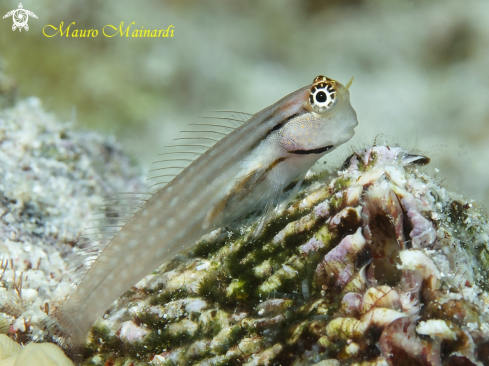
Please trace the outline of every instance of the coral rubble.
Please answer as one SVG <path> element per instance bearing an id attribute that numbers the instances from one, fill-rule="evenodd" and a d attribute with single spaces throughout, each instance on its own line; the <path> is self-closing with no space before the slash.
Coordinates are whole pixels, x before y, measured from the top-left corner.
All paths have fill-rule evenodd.
<path id="1" fill-rule="evenodd" d="M 489 227 L 487 219 L 475 203 L 447 191 L 419 168 L 430 160 L 422 156 L 411 155 L 399 148 L 378 146 L 355 152 L 334 177 L 310 173 L 298 195 L 287 205 L 278 208 L 260 231 L 256 229 L 259 221 L 250 216 L 228 228 L 216 230 L 142 280 L 116 302 L 92 328 L 85 354 L 85 365 L 346 365 L 489 365 L 489 297 L 488 293 Z M 2 262 L 0 330 L 19 342 L 28 342 L 46 316 L 47 311 L 63 301 L 69 286 L 66 267 L 73 254 L 72 245 L 85 223 L 84 215 L 90 212 L 101 195 L 134 176 L 122 157 L 112 149 L 102 166 L 112 168 L 105 178 L 93 168 L 99 158 L 82 150 L 80 140 L 73 137 L 60 137 L 64 130 L 52 124 L 46 131 L 60 131 L 57 138 L 39 134 L 14 133 L 16 124 L 9 125 L 3 116 L 1 166 L 7 177 L 2 183 Z M 29 112 L 24 119 L 44 119 L 44 114 L 33 101 L 13 108 L 10 118 Z M 9 146 L 23 146 L 14 166 Z M 105 145 L 103 139 L 90 138 L 92 152 Z M 45 155 L 36 159 L 34 150 Z"/>
<path id="2" fill-rule="evenodd" d="M 0 111 L 0 210 L 0 333 L 7 334 L 15 341 L 25 344 L 31 340 L 33 332 L 51 310 L 64 300 L 70 289 L 69 269 L 74 257 L 73 249 L 95 206 L 103 201 L 105 195 L 118 191 L 140 189 L 141 183 L 138 173 L 113 139 L 90 132 L 76 132 L 70 123 L 61 124 L 54 117 L 43 110 L 39 99 L 31 98 L 16 104 L 13 108 Z M 28 364 L 27 357 L 35 357 L 39 361 L 43 352 L 55 355 L 49 347 L 30 347 L 21 352 L 22 365 Z M 0 83 L 5 77 L 0 73 Z M 2 89 L 0 93 L 3 97 L 6 92 Z M 15 98 L 10 93 L 7 99 Z M 0 354 L 5 355 L 5 351 L 0 349 Z"/>

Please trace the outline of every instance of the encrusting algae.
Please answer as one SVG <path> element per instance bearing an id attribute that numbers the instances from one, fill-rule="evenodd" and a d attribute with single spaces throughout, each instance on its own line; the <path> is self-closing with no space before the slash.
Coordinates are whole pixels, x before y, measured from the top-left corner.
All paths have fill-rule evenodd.
<path id="1" fill-rule="evenodd" d="M 274 211 L 263 224 L 252 216 L 235 223 L 230 227 L 213 231 L 188 250 L 178 255 L 138 283 L 117 300 L 91 330 L 84 354 L 84 365 L 393 365 L 489 365 L 489 297 L 488 293 L 489 229 L 487 218 L 474 203 L 447 191 L 419 169 L 430 159 L 406 153 L 400 148 L 378 146 L 353 153 L 336 175 L 307 173 L 302 189 L 290 202 Z M 76 205 L 86 202 L 88 212 L 102 194 L 113 189 L 102 185 L 109 180 L 119 190 L 131 175 L 114 144 L 94 136 L 82 138 L 48 119 L 36 101 L 31 100 L 3 115 L 2 167 L 22 177 L 23 194 L 10 184 L 16 177 L 7 177 L 2 186 L 1 248 L 3 277 L 0 281 L 2 328 L 16 342 L 26 344 L 37 334 L 50 309 L 58 307 L 68 293 L 68 262 L 72 257 L 73 240 L 85 225 L 85 219 L 71 220 Z M 22 167 L 18 168 L 3 149 L 17 142 L 23 143 Z M 107 150 L 108 158 L 101 160 L 80 147 L 82 143 Z M 0 343 L 0 354 L 22 355 L 19 345 L 8 344 L 8 351 Z M 20 133 L 27 122 L 36 127 L 32 136 Z M 53 201 L 38 192 L 51 192 L 54 182 L 58 188 Z M 37 141 L 42 155 L 37 157 L 32 146 Z M 112 156 L 120 163 L 103 169 L 104 164 L 110 164 Z M 100 180 L 95 165 L 108 175 Z M 46 172 L 56 179 L 43 179 Z"/>

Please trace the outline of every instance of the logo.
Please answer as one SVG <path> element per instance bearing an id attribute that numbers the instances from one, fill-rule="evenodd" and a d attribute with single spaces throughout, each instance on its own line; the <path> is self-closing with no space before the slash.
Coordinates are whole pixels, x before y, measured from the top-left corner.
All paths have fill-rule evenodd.
<path id="1" fill-rule="evenodd" d="M 11 16 L 13 17 L 13 23 L 12 30 L 15 31 L 18 27 L 19 31 L 21 31 L 23 27 L 27 32 L 29 29 L 29 27 L 27 23 L 28 21 L 29 15 L 35 18 L 38 18 L 33 12 L 23 9 L 23 5 L 19 2 L 18 8 L 9 12 L 4 16 L 3 17 L 4 19 Z"/>
<path id="2" fill-rule="evenodd" d="M 108 24 L 101 29 L 103 36 L 111 38 L 117 36 L 123 37 L 142 38 L 174 38 L 174 26 L 170 24 L 167 28 L 153 29 L 144 29 L 144 26 L 141 26 L 141 29 L 134 29 L 136 26 L 131 30 L 131 26 L 135 25 L 135 22 L 132 22 L 124 28 L 124 22 L 121 22 L 119 27 Z M 99 35 L 99 29 L 71 29 L 72 26 L 76 28 L 75 21 L 71 22 L 66 28 L 62 20 L 59 27 L 52 25 L 45 25 L 43 28 L 43 35 L 50 38 L 56 36 L 63 37 L 82 38 L 89 37 L 94 38 Z"/>

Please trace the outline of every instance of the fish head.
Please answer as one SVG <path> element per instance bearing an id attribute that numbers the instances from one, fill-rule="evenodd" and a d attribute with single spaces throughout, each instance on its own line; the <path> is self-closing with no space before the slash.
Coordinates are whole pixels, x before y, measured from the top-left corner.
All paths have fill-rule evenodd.
<path id="1" fill-rule="evenodd" d="M 345 86 L 330 78 L 321 75 L 316 77 L 311 85 L 297 91 L 294 96 L 296 111 L 278 132 L 277 140 L 281 147 L 291 154 L 323 154 L 350 140 L 354 134 L 354 129 L 358 124 L 356 112 L 351 105 L 350 100 L 349 87 L 351 82 Z"/>

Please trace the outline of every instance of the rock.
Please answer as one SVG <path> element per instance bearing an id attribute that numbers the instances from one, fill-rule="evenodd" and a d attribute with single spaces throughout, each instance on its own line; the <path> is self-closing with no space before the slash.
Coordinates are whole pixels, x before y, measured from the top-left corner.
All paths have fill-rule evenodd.
<path id="1" fill-rule="evenodd" d="M 119 332 L 119 337 L 123 340 L 129 343 L 141 342 L 145 336 L 149 333 L 146 329 L 140 327 L 132 321 L 127 321 L 122 323 Z"/>
<path id="2" fill-rule="evenodd" d="M 128 302 L 142 304 L 142 314 L 154 312 L 155 306 L 167 310 L 144 324 L 153 331 L 151 344 L 155 347 L 147 352 L 147 358 L 165 348 L 188 349 L 187 353 L 180 353 L 181 362 L 239 362 L 252 365 L 276 363 L 295 365 L 330 364 L 395 365 L 404 357 L 414 365 L 437 365 L 449 362 L 471 362 L 477 365 L 486 362 L 489 341 L 487 280 L 488 226 L 486 217 L 474 202 L 465 202 L 461 196 L 448 192 L 419 170 L 415 162 L 426 158 L 416 158 L 400 149 L 380 146 L 355 153 L 335 179 L 329 182 L 309 178 L 300 194 L 301 198 L 274 216 L 258 238 L 252 238 L 253 226 L 208 238 L 156 272 L 146 285 L 154 291 L 146 298 L 140 290 L 125 294 Z M 185 282 L 198 267 L 201 281 L 195 293 L 186 288 L 184 299 L 170 301 L 173 296 L 181 297 Z M 186 337 L 167 331 L 189 323 Z M 193 300 L 199 305 L 194 313 L 187 309 Z M 106 355 L 119 351 L 107 348 Z M 92 348 L 104 346 L 94 341 Z M 244 316 L 234 317 L 240 311 Z M 193 332 L 197 326 L 202 332 Z"/>

